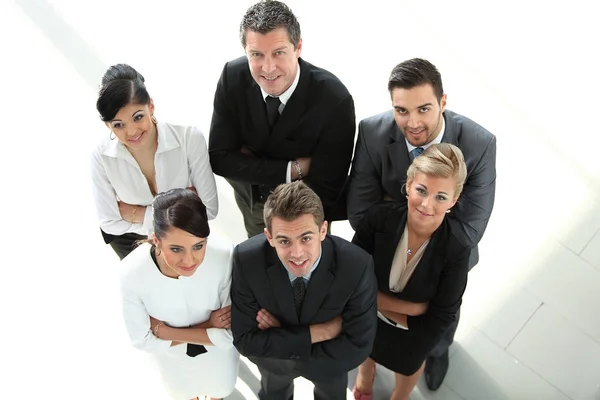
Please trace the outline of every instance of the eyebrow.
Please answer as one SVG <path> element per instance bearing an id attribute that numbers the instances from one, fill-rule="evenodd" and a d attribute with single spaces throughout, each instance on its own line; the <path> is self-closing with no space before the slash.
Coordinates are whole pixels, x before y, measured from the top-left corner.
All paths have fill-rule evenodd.
<path id="1" fill-rule="evenodd" d="M 310 234 L 314 234 L 314 232 L 312 231 L 306 231 L 297 237 L 297 238 L 301 238 Z M 277 239 L 290 239 L 287 236 L 283 235 L 278 235 L 274 238 Z"/>
<path id="2" fill-rule="evenodd" d="M 197 246 L 201 244 L 205 244 L 206 242 L 206 240 L 202 240 L 198 242 L 191 247 L 193 247 Z M 173 247 L 175 247 L 181 248 L 185 247 L 180 245 L 174 244 L 172 244 L 168 246 Z"/>
<path id="3" fill-rule="evenodd" d="M 423 108 L 423 107 L 432 106 L 433 104 L 429 102 L 427 103 L 426 103 L 416 107 L 416 109 Z M 394 105 L 394 108 L 397 109 L 406 109 L 405 107 Z"/>
<path id="4" fill-rule="evenodd" d="M 422 184 L 417 184 L 417 185 L 422 187 L 427 190 L 427 189 L 426 185 Z M 450 196 L 445 192 L 441 191 L 437 193 L 439 194 L 443 194 L 447 196 Z"/>
<path id="5" fill-rule="evenodd" d="M 140 109 L 136 111 L 132 114 L 132 117 L 136 115 L 139 112 L 144 110 L 142 109 Z M 117 121 L 122 122 L 120 119 L 114 119 L 110 121 L 113 122 Z"/>

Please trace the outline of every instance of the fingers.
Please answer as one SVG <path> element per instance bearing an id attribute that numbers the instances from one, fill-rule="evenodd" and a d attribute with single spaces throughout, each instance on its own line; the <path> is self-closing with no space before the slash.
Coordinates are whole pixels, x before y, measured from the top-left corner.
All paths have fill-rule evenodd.
<path id="1" fill-rule="evenodd" d="M 280 325 L 279 321 L 270 313 L 265 309 L 261 309 L 257 314 L 257 321 L 259 324 L 259 329 L 266 329 L 275 327 L 279 327 Z"/>

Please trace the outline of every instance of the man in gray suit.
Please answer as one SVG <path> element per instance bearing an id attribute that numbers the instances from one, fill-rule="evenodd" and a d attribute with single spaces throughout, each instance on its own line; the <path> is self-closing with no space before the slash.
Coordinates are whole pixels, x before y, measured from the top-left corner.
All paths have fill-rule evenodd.
<path id="1" fill-rule="evenodd" d="M 381 200 L 406 201 L 405 183 L 407 170 L 412 160 L 432 144 L 442 142 L 454 144 L 462 150 L 466 161 L 468 174 L 461 197 L 448 216 L 458 235 L 459 241 L 472 248 L 469 268 L 473 267 L 478 261 L 477 245 L 483 235 L 493 208 L 495 193 L 496 169 L 496 139 L 494 135 L 470 119 L 446 109 L 446 95 L 443 90 L 441 75 L 434 65 L 424 59 L 411 59 L 401 63 L 394 68 L 389 79 L 388 88 L 391 95 L 393 109 L 361 121 L 354 157 L 348 191 L 348 211 L 350 224 L 356 230 L 366 210 Z M 447 332 L 445 336 L 427 358 L 425 376 L 428 387 L 432 390 L 437 390 L 443 381 L 448 368 L 448 347 L 452 342 L 459 318 Z"/>

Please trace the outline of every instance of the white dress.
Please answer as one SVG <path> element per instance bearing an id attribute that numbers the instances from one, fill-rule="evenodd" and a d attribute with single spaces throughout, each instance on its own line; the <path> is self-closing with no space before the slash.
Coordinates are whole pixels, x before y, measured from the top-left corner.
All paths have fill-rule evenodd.
<path id="1" fill-rule="evenodd" d="M 211 311 L 230 304 L 231 267 L 233 246 L 211 235 L 207 240 L 207 247 L 204 260 L 192 277 L 169 278 L 161 273 L 150 255 L 150 245 L 144 244 L 135 249 L 122 263 L 123 270 L 121 284 L 123 313 L 127 330 L 133 345 L 137 348 L 152 353 L 166 387 L 174 399 L 188 400 L 205 395 L 218 398 L 226 397 L 233 391 L 238 373 L 239 354 L 233 346 L 233 339 L 230 330 L 212 328 L 206 329 L 213 346 L 206 346 L 207 352 L 194 357 L 186 356 L 187 344 L 171 346 L 171 341 L 162 340 L 154 336 L 150 329 L 149 315 L 173 327 L 186 327 L 203 322 L 209 319 Z"/>

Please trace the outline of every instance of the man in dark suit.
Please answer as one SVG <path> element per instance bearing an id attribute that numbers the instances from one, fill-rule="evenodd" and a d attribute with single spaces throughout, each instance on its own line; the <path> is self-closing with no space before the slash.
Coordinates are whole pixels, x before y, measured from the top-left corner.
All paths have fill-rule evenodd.
<path id="1" fill-rule="evenodd" d="M 393 110 L 376 115 L 361 121 L 351 173 L 348 192 L 348 211 L 350 224 L 356 230 L 366 210 L 383 199 L 407 202 L 404 187 L 408 167 L 414 158 L 432 144 L 442 142 L 454 144 L 462 150 L 466 162 L 468 174 L 460 200 L 448 216 L 460 243 L 472 249 L 469 264 L 470 269 L 478 262 L 477 245 L 484 233 L 492 211 L 495 197 L 496 164 L 496 139 L 494 135 L 470 119 L 446 109 L 446 95 L 443 90 L 441 75 L 435 66 L 423 59 L 411 59 L 401 63 L 392 70 L 388 85 L 392 100 Z M 458 318 L 427 359 L 425 373 L 427 385 L 432 390 L 438 389 L 444 378 L 448 368 L 448 347 L 452 342 L 458 322 Z"/>
<path id="2" fill-rule="evenodd" d="M 315 399 L 346 399 L 347 373 L 364 361 L 371 352 L 377 326 L 376 301 L 377 287 L 371 255 L 342 238 L 326 235 L 327 225 L 319 196 L 302 182 L 279 185 L 268 198 L 264 209 L 265 235 L 257 235 L 238 245 L 234 252 L 231 294 L 232 304 L 232 331 L 236 348 L 258 366 L 261 374 L 260 399 L 289 400 L 293 395 L 293 380 L 300 375 L 313 382 Z"/>
<path id="3" fill-rule="evenodd" d="M 345 198 L 341 198 L 342 189 L 347 178 L 352 156 L 355 134 L 355 116 L 353 99 L 344 85 L 332 74 L 301 59 L 302 43 L 299 22 L 286 4 L 276 1 L 255 3 L 246 13 L 240 27 L 240 36 L 246 55 L 225 65 L 216 89 L 209 141 L 210 162 L 214 173 L 224 177 L 233 186 L 236 201 L 243 215 L 246 229 L 249 237 L 262 232 L 264 228 L 262 213 L 264 202 L 270 191 L 279 184 L 302 179 L 319 195 L 325 208 L 326 221 L 347 219 Z"/>

